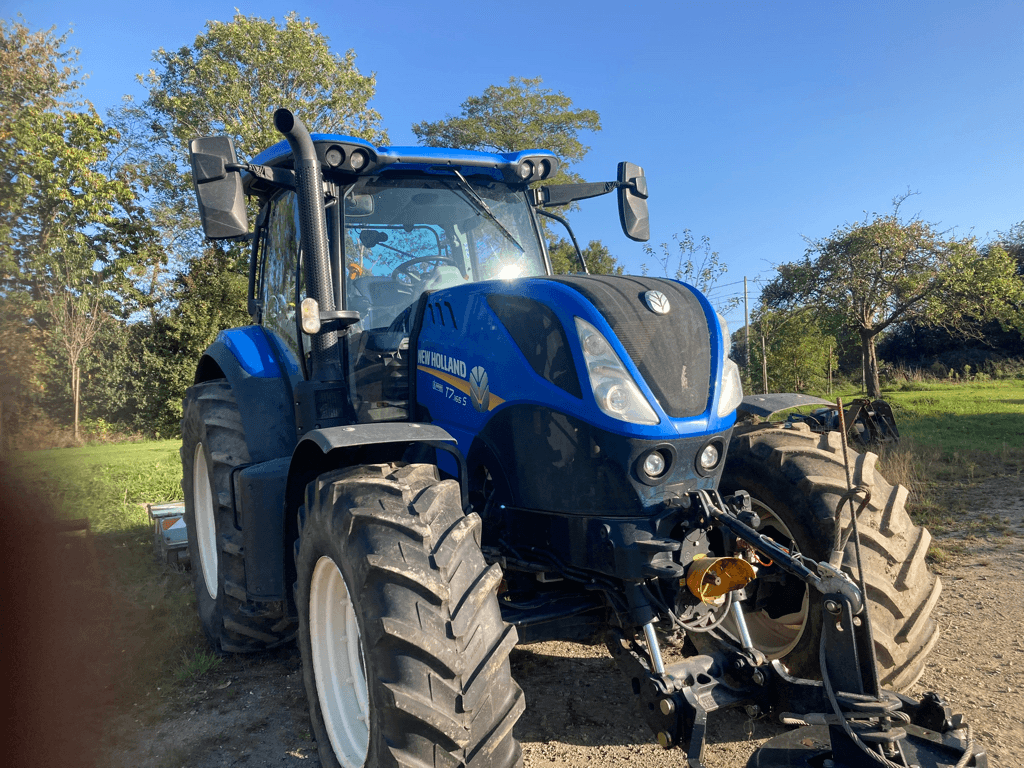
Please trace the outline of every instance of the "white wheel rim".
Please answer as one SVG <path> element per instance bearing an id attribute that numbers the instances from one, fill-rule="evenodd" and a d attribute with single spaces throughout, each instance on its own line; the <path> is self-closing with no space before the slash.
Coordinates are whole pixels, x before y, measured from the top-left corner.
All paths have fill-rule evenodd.
<path id="1" fill-rule="evenodd" d="M 198 443 L 195 449 L 193 467 L 193 505 L 195 516 L 196 536 L 203 578 L 210 597 L 216 599 L 218 592 L 218 558 L 216 518 L 208 467 L 202 444 Z"/>
<path id="2" fill-rule="evenodd" d="M 369 708 L 366 678 L 363 666 L 359 631 L 351 598 L 343 577 L 335 562 L 329 556 L 322 556 L 316 564 L 311 579 L 309 609 L 309 629 L 314 676 L 323 720 L 336 758 L 346 768 L 359 768 L 365 764 L 369 745 Z"/>
<path id="3" fill-rule="evenodd" d="M 809 607 L 809 594 L 805 587 L 799 611 L 773 618 L 765 611 L 745 612 L 745 621 L 755 648 L 761 651 L 770 660 L 781 659 L 795 648 L 801 638 L 807 623 Z M 769 508 L 762 504 L 752 500 L 760 520 L 758 530 L 762 530 L 770 525 L 792 540 L 792 532 Z M 739 634 L 731 614 L 722 626 L 736 638 Z M 785 547 L 789 542 L 778 542 Z"/>

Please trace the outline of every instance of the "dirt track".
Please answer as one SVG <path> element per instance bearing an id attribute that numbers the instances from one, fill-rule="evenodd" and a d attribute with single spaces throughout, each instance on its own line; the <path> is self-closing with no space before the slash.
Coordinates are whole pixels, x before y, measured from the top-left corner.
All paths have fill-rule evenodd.
<path id="1" fill-rule="evenodd" d="M 982 539 L 953 532 L 938 542 L 957 552 L 937 567 L 945 584 L 936 615 L 943 632 L 914 695 L 936 689 L 973 724 L 975 737 L 988 748 L 991 766 L 1018 767 L 1024 752 L 1024 727 L 1019 709 L 1024 698 L 1024 506 L 1019 478 L 1000 478 L 972 490 L 972 498 L 986 500 L 974 514 L 998 521 Z M 255 657 L 231 658 L 205 681 L 164 705 L 165 718 L 144 728 L 129 714 L 111 720 L 109 731 L 117 746 L 106 753 L 103 765 L 208 768 L 215 766 L 319 766 L 315 744 L 311 741 L 297 652 L 291 648 Z M 625 765 L 647 768 L 682 765 L 683 754 L 658 748 L 640 716 L 628 706 L 629 688 L 603 648 L 548 642 L 513 652 L 513 672 L 527 694 L 528 709 L 517 727 L 528 768 L 551 765 L 583 767 Z M 709 768 L 742 767 L 759 742 L 781 729 L 765 720 L 750 721 L 741 711 L 713 714 L 705 759 Z"/>

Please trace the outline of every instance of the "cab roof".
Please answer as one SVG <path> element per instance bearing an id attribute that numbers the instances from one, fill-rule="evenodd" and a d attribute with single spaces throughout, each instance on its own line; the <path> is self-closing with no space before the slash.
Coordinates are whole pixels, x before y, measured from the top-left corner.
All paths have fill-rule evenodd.
<path id="1" fill-rule="evenodd" d="M 482 173 L 507 183 L 522 184 L 549 178 L 558 172 L 559 160 L 550 150 L 533 149 L 510 153 L 490 153 L 464 149 L 414 146 L 378 147 L 360 138 L 335 134 L 312 134 L 311 138 L 322 166 L 343 174 L 368 175 L 389 171 L 416 172 L 441 172 L 439 166 L 456 168 L 466 175 Z M 292 151 L 287 141 L 283 140 L 258 154 L 251 162 L 256 165 L 291 167 Z"/>

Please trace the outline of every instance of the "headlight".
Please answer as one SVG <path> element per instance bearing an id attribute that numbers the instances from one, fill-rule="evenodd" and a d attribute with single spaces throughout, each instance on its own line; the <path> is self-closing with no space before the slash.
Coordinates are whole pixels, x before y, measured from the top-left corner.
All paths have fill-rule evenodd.
<path id="1" fill-rule="evenodd" d="M 724 352 L 726 357 L 729 357 L 731 350 L 731 334 L 726 320 L 721 314 L 716 312 L 717 317 L 719 321 L 722 335 L 723 336 Z"/>
<path id="2" fill-rule="evenodd" d="M 720 453 L 717 446 L 713 443 L 706 446 L 702 451 L 699 457 L 701 467 L 706 471 L 712 470 L 719 463 Z"/>
<path id="3" fill-rule="evenodd" d="M 723 339 L 724 361 L 722 372 L 721 387 L 718 411 L 718 416 L 723 417 L 734 411 L 741 402 L 743 397 L 740 373 L 737 364 L 730 357 L 732 343 L 729 327 L 724 317 L 716 312 L 719 321 Z"/>
<path id="4" fill-rule="evenodd" d="M 725 358 L 723 368 L 721 387 L 718 409 L 718 416 L 723 417 L 735 410 L 741 402 L 743 397 L 741 377 L 737 364 L 729 358 Z"/>
<path id="5" fill-rule="evenodd" d="M 660 420 L 608 342 L 596 328 L 577 316 L 575 320 L 592 391 L 599 408 L 607 415 L 626 422 L 640 424 L 657 424 Z"/>

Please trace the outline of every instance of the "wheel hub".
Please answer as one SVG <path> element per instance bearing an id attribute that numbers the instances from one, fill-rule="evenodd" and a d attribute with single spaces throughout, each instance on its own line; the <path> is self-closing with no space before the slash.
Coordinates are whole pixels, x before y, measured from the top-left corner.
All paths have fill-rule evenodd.
<path id="1" fill-rule="evenodd" d="M 309 605 L 309 626 L 312 662 L 322 717 L 335 755 L 344 768 L 359 768 L 364 765 L 368 753 L 370 733 L 368 693 L 361 648 L 360 635 L 351 598 L 343 577 L 334 560 L 324 555 L 316 563 L 311 579 Z"/>
<path id="2" fill-rule="evenodd" d="M 218 554 L 215 512 L 208 466 L 202 443 L 197 443 L 194 455 L 193 468 L 193 506 L 195 514 L 196 539 L 200 557 L 201 570 L 207 591 L 212 599 L 216 599 L 218 592 Z"/>

